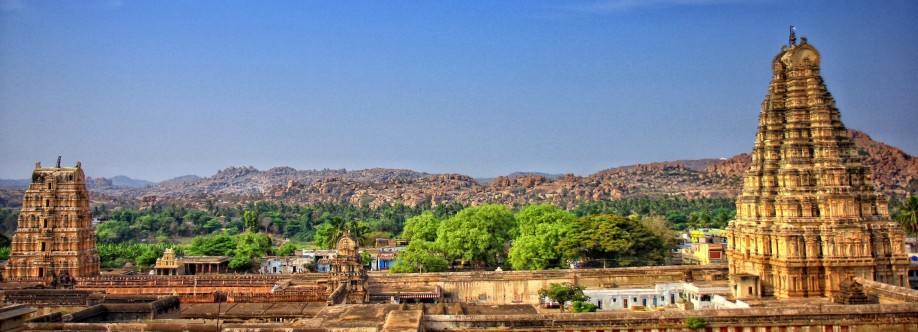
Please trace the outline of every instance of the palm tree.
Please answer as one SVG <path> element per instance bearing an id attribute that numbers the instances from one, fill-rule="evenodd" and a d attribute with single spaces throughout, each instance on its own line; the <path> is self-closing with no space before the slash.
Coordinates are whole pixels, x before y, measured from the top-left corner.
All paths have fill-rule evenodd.
<path id="1" fill-rule="evenodd" d="M 912 234 L 918 233 L 918 196 L 912 194 L 902 205 L 897 208 L 896 219 L 906 232 Z"/>

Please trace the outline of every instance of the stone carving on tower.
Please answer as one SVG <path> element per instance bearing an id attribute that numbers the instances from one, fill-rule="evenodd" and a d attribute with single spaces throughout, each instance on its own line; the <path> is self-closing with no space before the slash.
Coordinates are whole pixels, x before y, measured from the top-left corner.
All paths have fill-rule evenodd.
<path id="1" fill-rule="evenodd" d="M 356 237 L 351 234 L 349 230 L 345 231 L 336 243 L 336 255 L 330 263 L 328 290 L 331 293 L 343 292 L 342 296 L 346 296 L 346 303 L 365 303 L 367 300 L 367 283 L 368 275 L 365 269 L 362 258 L 359 252 L 359 243 Z"/>
<path id="2" fill-rule="evenodd" d="M 79 162 L 75 167 L 61 167 L 59 157 L 56 167 L 43 168 L 38 162 L 32 174 L 32 180 L 24 196 L 16 232 L 12 239 L 10 256 L 4 276 L 8 280 L 49 279 L 61 277 L 74 278 L 99 274 L 99 257 L 96 246 L 96 236 L 92 226 L 92 219 L 84 173 Z"/>
<path id="3" fill-rule="evenodd" d="M 838 110 L 820 75 L 820 54 L 804 37 L 798 45 L 794 37 L 772 61 L 773 77 L 761 109 L 751 165 L 744 176 L 743 190 L 737 201 L 737 218 L 728 225 L 728 256 L 732 290 L 737 298 L 772 296 L 779 298 L 832 297 L 850 275 L 899 286 L 905 286 L 908 263 L 903 246 L 904 233 L 898 225 L 890 220 L 887 198 L 875 191 L 872 172 L 862 164 L 853 142 L 849 139 Z"/>

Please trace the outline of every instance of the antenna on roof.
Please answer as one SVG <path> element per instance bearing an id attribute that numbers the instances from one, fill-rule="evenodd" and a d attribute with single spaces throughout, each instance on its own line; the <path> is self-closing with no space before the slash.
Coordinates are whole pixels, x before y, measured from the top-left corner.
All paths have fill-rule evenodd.
<path id="1" fill-rule="evenodd" d="M 791 25 L 790 28 L 789 47 L 791 47 L 795 45 L 796 43 L 796 38 L 795 34 L 796 28 L 794 25 Z"/>

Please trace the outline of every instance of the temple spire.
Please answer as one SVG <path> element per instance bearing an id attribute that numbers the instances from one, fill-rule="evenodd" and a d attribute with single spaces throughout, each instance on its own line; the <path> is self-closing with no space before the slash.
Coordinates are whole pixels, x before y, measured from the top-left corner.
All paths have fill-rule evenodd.
<path id="1" fill-rule="evenodd" d="M 789 29 L 790 34 L 789 39 L 789 45 L 787 46 L 791 47 L 795 45 L 796 43 L 796 34 L 795 36 L 796 27 L 793 25 L 791 25 Z"/>
<path id="2" fill-rule="evenodd" d="M 904 251 L 904 231 L 890 219 L 888 201 L 875 190 L 872 171 L 862 163 L 857 149 L 841 120 L 841 115 L 819 72 L 820 53 L 804 38 L 796 45 L 795 28 L 790 26 L 790 48 L 785 45 L 771 63 L 773 75 L 760 115 L 749 168 L 744 175 L 742 194 L 737 197 L 736 218 L 728 224 L 726 253 L 728 257 L 732 292 L 736 299 L 767 297 L 787 298 L 822 297 L 835 298 L 835 294 L 845 294 L 841 284 L 847 274 L 862 278 L 907 288 L 908 258 Z"/>

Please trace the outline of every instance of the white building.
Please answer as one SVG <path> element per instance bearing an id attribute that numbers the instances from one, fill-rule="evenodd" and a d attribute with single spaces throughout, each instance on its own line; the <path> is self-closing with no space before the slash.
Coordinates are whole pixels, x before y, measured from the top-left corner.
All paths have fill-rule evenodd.
<path id="1" fill-rule="evenodd" d="M 688 309 L 701 309 L 719 307 L 730 307 L 726 304 L 715 305 L 713 301 L 715 295 L 725 295 L 730 293 L 729 287 L 720 282 L 715 285 L 706 285 L 683 282 L 676 283 L 663 283 L 657 284 L 652 288 L 617 288 L 585 289 L 583 294 L 590 297 L 589 302 L 597 306 L 598 310 L 651 309 L 666 307 Z"/>

